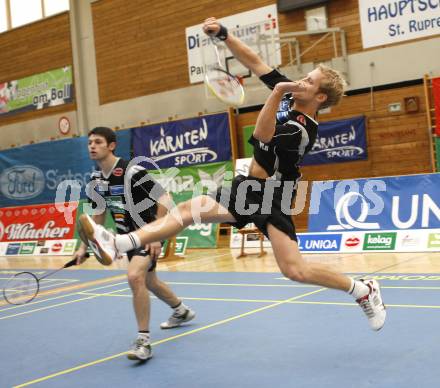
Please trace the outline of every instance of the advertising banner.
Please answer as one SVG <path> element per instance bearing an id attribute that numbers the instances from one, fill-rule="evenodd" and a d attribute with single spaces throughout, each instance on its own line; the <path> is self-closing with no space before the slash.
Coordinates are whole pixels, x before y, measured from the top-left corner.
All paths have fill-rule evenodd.
<path id="1" fill-rule="evenodd" d="M 182 167 L 198 164 L 204 164 L 232 160 L 232 155 L 230 137 L 230 129 L 228 113 L 221 113 L 150 125 L 132 129 L 134 156 L 143 156 L 152 159 L 159 168 Z M 151 171 L 154 167 L 151 162 L 144 166 Z"/>
<path id="2" fill-rule="evenodd" d="M 31 204 L 55 202 L 57 187 L 62 180 L 72 180 L 77 181 L 80 187 L 84 188 L 90 178 L 90 174 L 93 169 L 93 165 L 88 156 L 87 145 L 88 139 L 84 137 L 47 142 L 6 150 L 0 152 L 0 206 L 5 207 L 20 204 L 26 205 Z"/>
<path id="3" fill-rule="evenodd" d="M 166 170 L 149 170 L 149 173 L 168 191 L 174 193 L 185 191 L 193 191 L 198 187 L 200 192 L 202 188 L 204 193 L 212 187 L 219 187 L 231 181 L 233 168 L 232 161 L 215 163 L 179 168 L 181 169 L 174 168 Z"/>
<path id="4" fill-rule="evenodd" d="M 187 248 L 216 248 L 217 246 L 218 224 L 206 223 L 200 223 L 191 225 L 178 234 L 178 237 L 188 237 L 188 241 Z M 176 204 L 187 200 L 191 198 L 193 194 L 192 192 L 182 192 L 178 193 L 173 193 L 173 199 Z"/>
<path id="5" fill-rule="evenodd" d="M 69 256 L 74 253 L 78 241 L 74 239 L 63 239 L 61 240 L 44 240 L 26 241 L 8 242 L 0 242 L 0 256 L 26 256 L 30 255 L 39 256 Z"/>
<path id="6" fill-rule="evenodd" d="M 367 143 L 366 134 L 365 117 L 362 116 L 349 119 L 320 123 L 317 138 L 311 150 L 304 158 L 300 165 L 312 165 L 352 161 L 358 160 L 367 159 Z"/>
<path id="7" fill-rule="evenodd" d="M 39 205 L 4 208 L 0 209 L 0 242 L 8 242 L 28 240 L 47 240 L 72 239 L 74 235 L 74 230 L 75 226 L 73 221 L 76 219 L 76 209 L 72 213 L 72 221 L 70 224 L 66 221 L 64 213 L 58 211 L 54 204 Z"/>
<path id="8" fill-rule="evenodd" d="M 359 9 L 361 25 L 363 48 L 366 48 L 390 44 L 403 41 L 440 34 L 440 17 L 439 12 L 440 8 L 438 0 L 421 0 L 417 1 L 407 0 L 395 1 L 397 0 L 359 0 Z"/>
<path id="9" fill-rule="evenodd" d="M 65 104 L 72 102 L 74 98 L 72 70 L 71 66 L 52 70 L 17 80 L 13 80 L 5 83 L 0 83 L 0 117 L 33 110 L 43 109 L 47 107 Z"/>
<path id="10" fill-rule="evenodd" d="M 387 230 L 433 229 L 440 228 L 440 173 L 405 176 L 376 178 L 338 181 L 313 182 L 309 212 L 309 231 L 319 232 L 330 231 L 346 231 L 369 230 L 373 232 Z M 372 235 L 371 239 L 378 237 Z"/>
<path id="11" fill-rule="evenodd" d="M 264 62 L 275 68 L 281 64 L 281 52 L 279 43 L 268 46 L 273 41 L 272 37 L 279 34 L 277 13 L 277 7 L 275 3 L 267 6 L 221 18 L 218 21 L 228 28 L 231 33 L 239 38 L 253 48 L 260 52 L 263 58 Z M 190 83 L 203 82 L 204 76 L 203 55 L 202 51 L 205 46 L 212 44 L 210 38 L 203 33 L 202 28 L 202 24 L 186 27 L 186 40 L 188 60 L 188 67 Z"/>
<path id="12" fill-rule="evenodd" d="M 87 147 L 88 141 L 88 137 L 66 139 L 41 143 L 0 151 L 0 207 L 14 206 L 18 204 L 23 205 L 55 202 L 57 187 L 64 180 L 76 181 L 79 189 L 79 196 L 84 199 L 85 195 L 84 187 L 90 179 L 90 175 L 94 168 L 94 162 L 90 160 Z M 118 146 L 115 155 L 130 159 L 130 149 L 131 135 L 130 130 L 116 132 Z M 71 186 L 65 193 L 71 192 Z M 65 199 L 70 200 L 70 197 Z"/>
<path id="13" fill-rule="evenodd" d="M 379 231 L 358 231 L 352 232 L 344 231 L 340 233 L 299 233 L 298 236 L 301 251 L 305 253 L 363 253 L 386 252 L 440 252 L 440 229 L 433 229 L 417 230 L 411 229 L 394 231 L 389 230 Z"/>

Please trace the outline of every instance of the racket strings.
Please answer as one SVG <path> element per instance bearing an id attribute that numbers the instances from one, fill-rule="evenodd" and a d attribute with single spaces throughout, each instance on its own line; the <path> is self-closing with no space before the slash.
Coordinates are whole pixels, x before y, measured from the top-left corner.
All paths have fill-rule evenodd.
<path id="1" fill-rule="evenodd" d="M 38 282 L 35 276 L 30 273 L 26 272 L 18 273 L 7 282 L 3 291 L 5 299 L 12 304 L 20 304 L 27 303 L 35 297 L 38 292 L 39 287 Z"/>
<path id="2" fill-rule="evenodd" d="M 242 87 L 238 79 L 234 77 L 223 71 L 216 69 L 211 69 L 207 74 L 207 78 L 208 84 L 215 95 L 221 98 L 226 102 L 231 103 L 237 105 L 241 104 L 244 96 Z"/>

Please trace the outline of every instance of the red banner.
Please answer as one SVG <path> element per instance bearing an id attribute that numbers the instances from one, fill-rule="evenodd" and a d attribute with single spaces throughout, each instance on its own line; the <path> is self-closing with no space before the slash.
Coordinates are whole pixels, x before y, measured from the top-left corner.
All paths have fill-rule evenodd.
<path id="1" fill-rule="evenodd" d="M 440 77 L 432 79 L 432 83 L 434 100 L 435 113 L 436 121 L 436 125 L 435 132 L 437 136 L 440 136 Z"/>
<path id="2" fill-rule="evenodd" d="M 35 240 L 51 240 L 72 239 L 74 235 L 75 222 L 68 223 L 69 218 L 65 217 L 65 213 L 58 211 L 54 204 L 45 204 L 43 205 L 37 205 L 14 207 L 4 208 L 0 209 L 0 242 Z M 76 218 L 76 209 L 72 211 L 73 222 Z"/>

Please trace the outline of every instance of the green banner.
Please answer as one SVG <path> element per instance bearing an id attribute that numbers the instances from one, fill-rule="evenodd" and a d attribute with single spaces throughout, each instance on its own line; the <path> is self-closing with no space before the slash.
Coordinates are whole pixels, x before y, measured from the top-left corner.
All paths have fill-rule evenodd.
<path id="1" fill-rule="evenodd" d="M 188 227 L 179 233 L 177 237 L 188 237 L 188 248 L 217 248 L 217 239 L 219 224 L 213 224 L 209 223 L 207 224 L 203 223 L 201 224 L 195 224 Z M 193 197 L 193 192 L 187 192 L 173 193 L 173 199 L 176 204 L 187 200 Z"/>
<path id="2" fill-rule="evenodd" d="M 233 177 L 233 164 L 231 160 L 226 162 L 222 162 L 198 165 L 187 167 L 179 168 L 174 167 L 167 170 L 149 170 L 149 173 L 154 176 L 163 187 L 168 191 L 172 193 L 187 192 L 196 191 L 200 193 L 205 193 L 212 188 L 230 184 Z"/>
<path id="3" fill-rule="evenodd" d="M 151 170 L 148 172 L 152 175 L 171 193 L 176 204 L 184 201 L 201 194 L 205 194 L 217 187 L 230 185 L 233 177 L 233 165 L 232 161 L 197 165 L 178 169 L 174 167 L 167 170 L 155 171 Z M 213 248 L 217 247 L 218 224 L 196 224 L 190 226 L 177 236 L 188 236 L 188 248 Z"/>
<path id="4" fill-rule="evenodd" d="M 252 134 L 255 128 L 255 125 L 248 125 L 250 126 L 246 126 L 242 127 L 243 147 L 242 153 L 243 152 L 242 157 L 245 158 L 252 157 L 253 155 L 253 149 L 252 145 L 248 143 L 248 141 Z"/>
<path id="5" fill-rule="evenodd" d="M 31 111 L 64 104 L 69 103 L 73 101 L 73 87 L 72 66 L 52 70 L 17 80 L 13 80 L 5 83 L 0 83 L 0 115 L 8 115 L 20 113 L 26 111 Z"/>
<path id="6" fill-rule="evenodd" d="M 440 137 L 436 136 L 434 138 L 435 142 L 436 154 L 436 171 L 440 172 Z"/>

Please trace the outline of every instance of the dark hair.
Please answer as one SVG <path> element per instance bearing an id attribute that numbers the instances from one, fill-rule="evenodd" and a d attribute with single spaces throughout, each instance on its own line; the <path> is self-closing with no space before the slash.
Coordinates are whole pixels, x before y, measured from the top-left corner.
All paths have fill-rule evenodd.
<path id="1" fill-rule="evenodd" d="M 107 144 L 114 142 L 116 143 L 116 135 L 114 131 L 110 128 L 106 127 L 96 127 L 89 131 L 88 136 L 89 137 L 92 135 L 96 135 L 104 137 L 106 140 Z"/>

